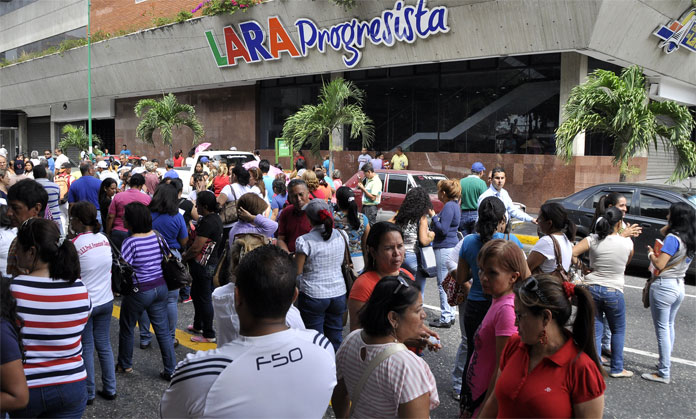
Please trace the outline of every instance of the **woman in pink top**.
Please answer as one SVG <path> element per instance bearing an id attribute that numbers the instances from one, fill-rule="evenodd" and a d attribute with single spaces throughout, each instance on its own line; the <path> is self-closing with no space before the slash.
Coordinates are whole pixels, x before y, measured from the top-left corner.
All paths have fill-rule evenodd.
<path id="1" fill-rule="evenodd" d="M 111 239 L 115 246 L 120 250 L 123 242 L 129 235 L 128 230 L 124 225 L 124 214 L 126 205 L 133 202 L 139 202 L 147 206 L 151 202 L 151 198 L 148 194 L 141 192 L 145 183 L 145 177 L 141 174 L 135 174 L 130 177 L 129 182 L 130 189 L 119 193 L 114 196 L 109 207 L 108 215 L 105 232 Z"/>
<path id="2" fill-rule="evenodd" d="M 513 242 L 497 238 L 486 243 L 479 253 L 477 260 L 480 268 L 479 276 L 484 293 L 491 295 L 493 299 L 490 307 L 475 335 L 474 342 L 474 350 L 465 377 L 466 385 L 462 386 L 463 391 L 461 405 L 463 417 L 475 417 L 485 401 L 493 391 L 495 382 L 494 377 L 497 370 L 500 357 L 509 337 L 516 333 L 513 286 L 518 279 L 531 276 L 522 250 Z"/>

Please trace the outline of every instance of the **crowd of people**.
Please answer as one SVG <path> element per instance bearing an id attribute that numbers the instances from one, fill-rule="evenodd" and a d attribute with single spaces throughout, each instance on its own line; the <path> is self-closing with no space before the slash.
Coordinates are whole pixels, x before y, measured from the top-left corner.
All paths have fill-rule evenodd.
<path id="1" fill-rule="evenodd" d="M 601 198 L 591 234 L 574 245 L 576 229 L 559 203 L 543 204 L 536 219 L 514 207 L 505 186 L 505 170 L 497 167 L 490 172 L 490 186 L 483 179 L 487 171 L 481 162 L 474 163 L 468 177 L 440 181 L 437 187 L 442 209 L 436 214 L 429 196 L 421 187 L 411 188 L 393 219 L 377 222 L 382 186 L 366 149 L 358 159 L 365 180 L 356 187 L 362 192 L 360 209 L 353 189 L 342 185 L 340 173 L 320 164 L 309 169 L 300 153 L 291 172 L 270 176 L 270 162 L 262 160 L 253 168 L 200 160 L 191 179 L 191 193 L 183 197 L 184 185 L 172 168 L 186 163 L 180 150 L 162 171 L 151 161 L 130 162 L 124 144 L 119 171 L 113 171 L 113 162 L 82 160 L 76 180 L 68 164 L 54 162 L 55 175 L 43 160 L 18 174 L 0 155 L 0 268 L 2 272 L 2 401 L 0 407 L 12 417 L 79 417 L 97 398 L 115 400 L 117 375 L 132 374 L 135 334 L 143 351 L 152 345 L 151 325 L 162 357 L 160 378 L 170 383 L 161 400 L 162 417 L 244 416 L 321 417 L 330 403 L 337 417 L 427 417 L 441 401 L 425 352 L 442 348 L 436 328 L 452 328 L 458 307 L 461 341 L 452 364 L 452 397 L 460 401 L 461 417 L 601 417 L 604 405 L 605 377 L 622 378 L 634 375 L 623 367 L 625 330 L 624 271 L 635 251 L 645 251 L 660 273 L 649 293 L 660 358 L 656 371 L 641 375 L 647 380 L 669 384 L 675 317 L 684 296 L 684 276 L 696 250 L 696 214 L 686 203 L 670 207 L 662 249 L 634 249 L 632 239 L 642 233 L 639 227 L 625 223 L 626 199 L 614 193 Z M 176 364 L 178 305 L 192 302 L 194 314 L 187 328 L 191 342 L 217 343 L 217 349 L 191 354 Z M 542 236 L 526 257 L 521 242 L 509 231 L 512 217 L 537 224 Z M 172 286 L 160 260 L 169 255 L 185 264 L 192 279 L 190 286 Z M 440 304 L 440 315 L 428 322 L 423 306 L 426 277 L 436 277 Z M 114 286 L 111 261 L 118 258 L 133 269 L 133 281 L 126 290 Z M 566 281 L 568 271 L 588 252 L 591 271 L 580 285 Z M 109 341 L 113 304 L 120 303 L 117 352 Z M 409 163 L 400 149 L 391 163 L 405 170 Z M 101 387 L 95 381 L 94 352 L 101 366 Z M 426 268 L 428 247 L 434 256 L 435 271 Z M 274 403 L 260 403 L 273 393 Z M 349 281 L 351 267 L 358 279 Z M 561 391 L 544 392 L 550 385 Z"/>

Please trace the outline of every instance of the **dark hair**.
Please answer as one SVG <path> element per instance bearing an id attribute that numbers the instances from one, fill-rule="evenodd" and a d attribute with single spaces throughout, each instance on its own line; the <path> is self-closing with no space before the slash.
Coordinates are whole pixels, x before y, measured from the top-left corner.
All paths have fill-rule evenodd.
<path id="1" fill-rule="evenodd" d="M 374 168 L 372 164 L 369 162 L 368 162 L 364 164 L 363 165 L 360 170 L 364 172 L 374 172 Z"/>
<path id="2" fill-rule="evenodd" d="M 32 172 L 33 174 L 35 179 L 45 178 L 47 177 L 47 173 L 46 169 L 43 165 L 39 164 L 39 165 L 33 167 L 33 171 Z"/>
<path id="3" fill-rule="evenodd" d="M 682 241 L 686 247 L 686 253 L 688 257 L 693 258 L 696 251 L 696 212 L 688 203 L 681 202 L 671 204 L 669 211 L 669 220 L 667 228 L 667 232 L 678 236 Z"/>
<path id="4" fill-rule="evenodd" d="M 69 215 L 78 219 L 83 226 L 92 227 L 91 231 L 95 234 L 101 230 L 101 226 L 97 219 L 97 209 L 90 201 L 78 201 L 69 206 Z"/>
<path id="5" fill-rule="evenodd" d="M 203 167 L 204 167 L 203 163 L 200 161 L 199 161 L 195 163 L 194 168 L 194 175 L 197 174 L 202 174 L 204 171 Z M 197 171 L 199 164 L 201 168 L 200 171 Z"/>
<path id="6" fill-rule="evenodd" d="M 349 187 L 341 186 L 336 190 L 336 199 L 338 208 L 346 213 L 347 220 L 353 230 L 358 230 L 360 227 L 360 220 L 358 216 L 358 212 L 357 205 L 353 191 Z"/>
<path id="7" fill-rule="evenodd" d="M 177 194 L 177 198 L 178 198 L 178 194 L 183 191 L 183 181 L 179 178 L 167 178 L 165 179 L 169 179 L 169 184 L 174 186 L 176 190 Z"/>
<path id="8" fill-rule="evenodd" d="M 295 265 L 288 253 L 273 245 L 263 245 L 246 254 L 240 261 L 236 271 L 236 286 L 245 303 L 247 309 L 254 318 L 280 318 L 284 319 L 293 301 L 296 287 L 296 270 Z"/>
<path id="9" fill-rule="evenodd" d="M 199 207 L 204 208 L 208 211 L 212 213 L 216 213 L 219 211 L 217 202 L 214 193 L 210 191 L 202 191 L 196 195 L 196 206 Z"/>
<path id="10" fill-rule="evenodd" d="M 383 221 L 384 222 L 379 222 L 372 225 L 366 241 L 366 248 L 376 250 L 379 246 L 384 235 L 385 235 L 391 232 L 398 232 L 403 240 L 403 233 L 401 228 L 394 223 Z M 365 261 L 365 271 L 372 271 L 376 270 L 376 260 L 373 258 L 368 250 L 367 254 L 364 255 Z"/>
<path id="11" fill-rule="evenodd" d="M 396 149 L 396 150 L 401 151 L 403 152 L 403 148 L 401 146 L 397 146 Z"/>
<path id="12" fill-rule="evenodd" d="M 167 214 L 174 217 L 178 212 L 178 193 L 175 186 L 166 183 L 158 185 L 148 206 L 149 210 L 154 213 Z"/>
<path id="13" fill-rule="evenodd" d="M 540 274 L 529 278 L 535 278 L 537 287 L 535 292 L 525 287 L 530 279 L 518 280 L 512 289 L 519 302 L 535 316 L 540 316 L 543 310 L 547 309 L 551 312 L 552 318 L 562 331 L 571 316 L 573 302 L 566 295 L 562 282 L 555 276 L 548 274 Z M 586 287 L 577 285 L 574 289 L 577 308 L 575 320 L 572 326 L 573 339 L 579 348 L 588 355 L 601 371 L 604 372 L 597 354 L 594 335 L 594 316 L 595 310 L 592 296 Z"/>
<path id="14" fill-rule="evenodd" d="M 205 178 L 203 174 L 201 173 L 193 173 L 192 178 L 193 176 L 194 186 L 195 184 L 195 183 L 201 180 L 204 180 Z"/>
<path id="15" fill-rule="evenodd" d="M 139 173 L 135 174 L 132 174 L 129 180 L 129 186 L 133 187 L 137 187 L 142 186 L 145 184 L 145 179 L 143 175 Z"/>
<path id="16" fill-rule="evenodd" d="M 307 168 L 306 167 L 306 163 L 304 158 L 300 159 L 298 159 L 295 164 L 295 170 L 299 171 L 299 170 Z M 302 155 L 301 152 L 297 151 L 301 154 L 299 155 Z"/>
<path id="17" fill-rule="evenodd" d="M 238 183 L 243 186 L 248 186 L 250 179 L 250 174 L 248 170 L 244 168 L 241 164 L 237 164 L 232 170 L 232 172 L 235 176 Z"/>
<path id="18" fill-rule="evenodd" d="M 504 203 L 498 198 L 494 196 L 484 198 L 481 202 L 478 209 L 478 219 L 475 225 L 475 230 L 480 236 L 481 242 L 484 244 L 492 239 L 494 233 L 496 232 L 498 224 L 505 218 L 506 210 Z"/>
<path id="19" fill-rule="evenodd" d="M 287 190 L 285 182 L 281 179 L 274 179 L 272 183 L 272 185 L 273 191 L 277 194 L 281 195 L 285 194 Z"/>
<path id="20" fill-rule="evenodd" d="M 80 164 L 79 169 L 80 171 L 83 176 L 88 175 L 89 170 L 92 168 L 92 163 L 89 161 L 84 161 Z"/>
<path id="21" fill-rule="evenodd" d="M 613 207 L 616 206 L 621 198 L 625 198 L 622 194 L 615 192 L 610 192 L 600 197 L 600 198 L 595 209 L 595 213 L 591 225 L 590 231 L 594 232 L 596 228 L 596 224 L 598 219 L 603 216 L 603 215 L 609 207 Z"/>
<path id="22" fill-rule="evenodd" d="M 0 205 L 0 228 L 8 229 L 12 227 L 12 220 L 7 215 L 8 205 Z"/>
<path id="23" fill-rule="evenodd" d="M 622 220 L 623 216 L 622 212 L 618 208 L 614 207 L 609 207 L 605 212 L 602 217 L 597 222 L 595 227 L 595 231 L 600 241 L 607 237 L 608 235 L 612 233 L 615 225 Z"/>
<path id="24" fill-rule="evenodd" d="M 262 173 L 268 173 L 270 169 L 270 164 L 268 160 L 267 159 L 263 159 L 259 161 L 258 166 Z"/>
<path id="25" fill-rule="evenodd" d="M 401 279 L 405 281 L 409 286 L 404 286 L 398 278 L 394 276 L 388 276 L 383 278 L 378 282 L 368 300 L 358 313 L 360 324 L 367 335 L 374 336 L 387 336 L 394 333 L 394 329 L 388 318 L 388 314 L 393 311 L 399 315 L 403 315 L 406 310 L 417 301 L 420 291 L 415 282 L 402 276 Z"/>
<path id="26" fill-rule="evenodd" d="M 554 231 L 562 231 L 571 243 L 575 240 L 577 229 L 576 225 L 569 219 L 566 211 L 562 205 L 555 203 L 546 203 L 541 206 L 538 218 L 550 221 L 554 230 Z"/>
<path id="27" fill-rule="evenodd" d="M 416 187 L 409 190 L 405 196 L 399 209 L 394 219 L 395 224 L 396 224 L 403 228 L 410 223 L 418 223 L 422 216 L 428 213 L 433 207 L 430 197 L 423 187 Z"/>
<path id="28" fill-rule="evenodd" d="M 24 162 L 24 166 L 26 166 L 26 164 L 30 164 L 32 168 L 31 171 L 33 174 L 34 166 L 34 165 L 32 161 L 30 160 L 26 160 L 28 161 Z"/>
<path id="29" fill-rule="evenodd" d="M 495 177 L 495 174 L 498 173 L 505 173 L 505 169 L 499 166 L 496 166 L 491 172 L 491 177 Z"/>
<path id="30" fill-rule="evenodd" d="M 11 278 L 0 277 L 0 318 L 7 320 L 8 322 L 14 330 L 18 338 L 17 340 L 22 358 L 22 363 L 26 362 L 26 356 L 23 344 L 23 340 L 21 330 L 24 325 L 24 321 L 17 311 L 17 303 L 15 298 L 11 292 L 10 287 L 12 281 Z"/>
<path id="31" fill-rule="evenodd" d="M 25 251 L 33 246 L 36 247 L 38 256 L 42 261 L 48 263 L 49 269 L 49 276 L 54 279 L 61 279 L 72 283 L 81 276 L 79 258 L 75 247 L 71 241 L 66 239 L 60 243 L 61 236 L 57 226 L 53 221 L 41 218 L 30 218 L 20 226 L 17 236 L 17 241 Z"/>
<path id="32" fill-rule="evenodd" d="M 8 204 L 12 201 L 19 201 L 25 204 L 28 209 L 33 208 L 37 203 L 41 205 L 38 215 L 42 217 L 47 205 L 48 195 L 45 189 L 37 182 L 31 179 L 23 179 L 10 187 L 7 194 L 7 200 Z"/>
<path id="33" fill-rule="evenodd" d="M 152 229 L 152 217 L 149 209 L 143 204 L 139 202 L 131 202 L 125 206 L 124 219 L 128 226 L 128 230 L 132 233 L 138 234 L 141 233 L 149 233 Z"/>
<path id="34" fill-rule="evenodd" d="M 309 188 L 305 181 L 301 179 L 293 179 L 288 183 L 287 188 L 288 192 L 294 188 L 298 186 L 303 186 L 309 190 Z"/>
<path id="35" fill-rule="evenodd" d="M 264 199 L 254 193 L 247 193 L 238 198 L 236 206 L 244 209 L 253 215 L 261 214 L 267 209 L 268 205 Z"/>

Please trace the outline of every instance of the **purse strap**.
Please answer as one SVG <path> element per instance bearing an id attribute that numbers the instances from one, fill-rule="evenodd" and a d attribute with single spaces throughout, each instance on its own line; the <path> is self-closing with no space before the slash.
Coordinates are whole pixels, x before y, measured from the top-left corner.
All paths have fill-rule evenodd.
<path id="1" fill-rule="evenodd" d="M 347 239 L 347 235 L 344 231 L 339 229 L 339 233 L 343 239 L 344 243 L 345 243 L 344 260 L 344 265 L 349 265 L 352 269 L 352 260 L 349 249 L 349 244 Z"/>
<path id="2" fill-rule="evenodd" d="M 356 406 L 364 386 L 375 368 L 392 355 L 399 352 L 407 349 L 403 343 L 396 343 L 388 346 L 372 359 L 364 371 L 356 386 L 348 417 L 351 417 Z"/>
<path id="3" fill-rule="evenodd" d="M 154 231 L 157 238 L 158 243 L 162 257 L 164 258 L 168 257 L 171 253 L 172 252 L 166 252 L 162 244 L 163 239 L 159 232 L 156 230 L 152 230 Z"/>
<path id="4" fill-rule="evenodd" d="M 661 272 L 663 272 L 679 264 L 686 258 L 686 254 L 680 258 L 673 263 L 667 264 L 664 268 L 660 270 L 660 275 L 656 275 L 659 276 L 663 273 Z"/>
<path id="5" fill-rule="evenodd" d="M 560 249 L 560 246 L 556 239 L 553 236 L 553 234 L 548 235 L 551 239 L 553 243 L 554 247 L 554 255 L 556 262 L 556 271 L 561 271 L 565 272 L 565 269 L 563 268 L 561 259 L 562 257 Z"/>

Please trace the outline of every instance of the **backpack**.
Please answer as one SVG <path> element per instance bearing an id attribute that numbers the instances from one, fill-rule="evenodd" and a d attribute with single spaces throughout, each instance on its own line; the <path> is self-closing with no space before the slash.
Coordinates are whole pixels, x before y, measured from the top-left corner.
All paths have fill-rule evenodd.
<path id="1" fill-rule="evenodd" d="M 69 189 L 70 185 L 70 175 L 58 175 L 54 177 L 54 182 L 59 186 L 60 192 L 59 198 L 61 204 L 66 202 Z"/>
<path id="2" fill-rule="evenodd" d="M 236 235 L 232 244 L 225 248 L 220 262 L 217 267 L 213 280 L 214 287 L 225 285 L 231 282 L 236 282 L 236 269 L 243 257 L 249 252 L 261 246 L 271 243 L 271 239 L 260 234 L 252 233 L 245 233 Z"/>

